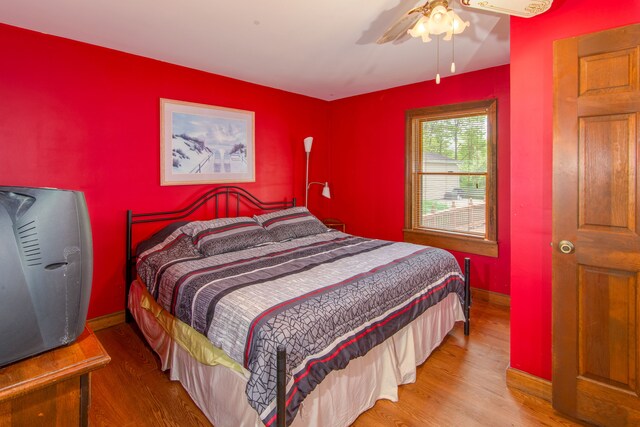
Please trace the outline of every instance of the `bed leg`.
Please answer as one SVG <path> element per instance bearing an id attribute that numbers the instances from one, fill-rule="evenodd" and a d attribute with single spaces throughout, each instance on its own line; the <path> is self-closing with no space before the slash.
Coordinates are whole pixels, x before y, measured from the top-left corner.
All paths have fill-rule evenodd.
<path id="1" fill-rule="evenodd" d="M 277 416 L 276 423 L 277 427 L 286 427 L 286 400 L 285 402 L 286 394 L 286 348 L 282 345 L 277 348 L 277 401 L 276 412 Z"/>
<path id="2" fill-rule="evenodd" d="M 470 276 L 470 258 L 464 258 L 464 271 L 465 293 L 464 312 L 465 316 L 464 331 L 464 335 L 468 336 L 470 332 L 470 313 L 471 299 Z"/>

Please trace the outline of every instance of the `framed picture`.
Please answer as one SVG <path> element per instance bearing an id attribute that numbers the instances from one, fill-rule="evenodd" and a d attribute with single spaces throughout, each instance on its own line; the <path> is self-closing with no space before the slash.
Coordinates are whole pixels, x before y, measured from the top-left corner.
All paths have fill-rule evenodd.
<path id="1" fill-rule="evenodd" d="M 165 99 L 161 99 L 161 185 L 174 185 L 251 182 L 255 180 L 254 112 Z"/>

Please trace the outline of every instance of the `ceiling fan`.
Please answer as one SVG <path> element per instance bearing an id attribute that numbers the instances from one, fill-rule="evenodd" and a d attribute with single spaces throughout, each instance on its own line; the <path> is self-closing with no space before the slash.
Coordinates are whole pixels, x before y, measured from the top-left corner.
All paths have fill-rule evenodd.
<path id="1" fill-rule="evenodd" d="M 444 40 L 450 40 L 453 35 L 462 33 L 469 23 L 464 21 L 450 8 L 448 0 L 428 0 L 423 5 L 412 8 L 390 26 L 377 41 L 378 45 L 394 41 L 399 39 L 408 33 L 413 37 L 421 37 L 426 43 L 432 39 L 428 35 L 436 35 L 445 34 Z M 467 8 L 482 10 L 521 17 L 532 17 L 547 11 L 551 6 L 553 0 L 459 0 L 460 4 Z"/>

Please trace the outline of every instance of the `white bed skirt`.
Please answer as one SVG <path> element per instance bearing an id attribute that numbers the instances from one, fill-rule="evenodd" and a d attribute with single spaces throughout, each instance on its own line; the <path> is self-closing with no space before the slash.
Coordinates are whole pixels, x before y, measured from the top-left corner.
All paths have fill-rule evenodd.
<path id="1" fill-rule="evenodd" d="M 438 304 L 430 308 L 418 318 L 383 343 L 375 347 L 364 356 L 350 361 L 345 369 L 331 372 L 303 402 L 292 425 L 296 427 L 341 427 L 351 425 L 360 414 L 373 406 L 377 400 L 385 398 L 397 402 L 398 385 L 414 382 L 416 378 L 416 367 L 424 362 L 432 351 L 438 346 L 457 321 L 464 320 L 463 310 L 457 295 L 451 294 Z M 245 392 L 247 381 L 243 375 L 221 365 L 209 366 L 197 361 L 160 326 L 152 313 L 141 307 L 142 287 L 138 281 L 134 281 L 129 294 L 129 307 L 148 343 L 160 357 L 163 370 L 170 369 L 170 379 L 179 380 L 196 404 L 216 427 L 264 427 L 256 411 L 248 403 Z"/>

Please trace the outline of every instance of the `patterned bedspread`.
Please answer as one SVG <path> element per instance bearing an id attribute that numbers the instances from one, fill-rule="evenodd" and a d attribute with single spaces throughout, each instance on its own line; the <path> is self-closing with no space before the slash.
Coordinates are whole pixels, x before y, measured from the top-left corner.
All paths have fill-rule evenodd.
<path id="1" fill-rule="evenodd" d="M 138 275 L 161 306 L 181 320 L 207 336 L 209 340 L 250 372 L 246 392 L 250 403 L 267 426 L 275 425 L 276 373 L 276 349 L 281 344 L 287 349 L 287 422 L 292 422 L 302 401 L 330 371 L 344 368 L 351 359 L 362 356 L 452 292 L 464 298 L 464 281 L 457 263 L 451 254 L 439 249 L 404 243 L 367 239 L 333 231 L 302 238 L 209 257 L 204 257 L 183 243 L 184 235 L 174 233 L 165 243 L 142 254 L 138 261 Z"/>

